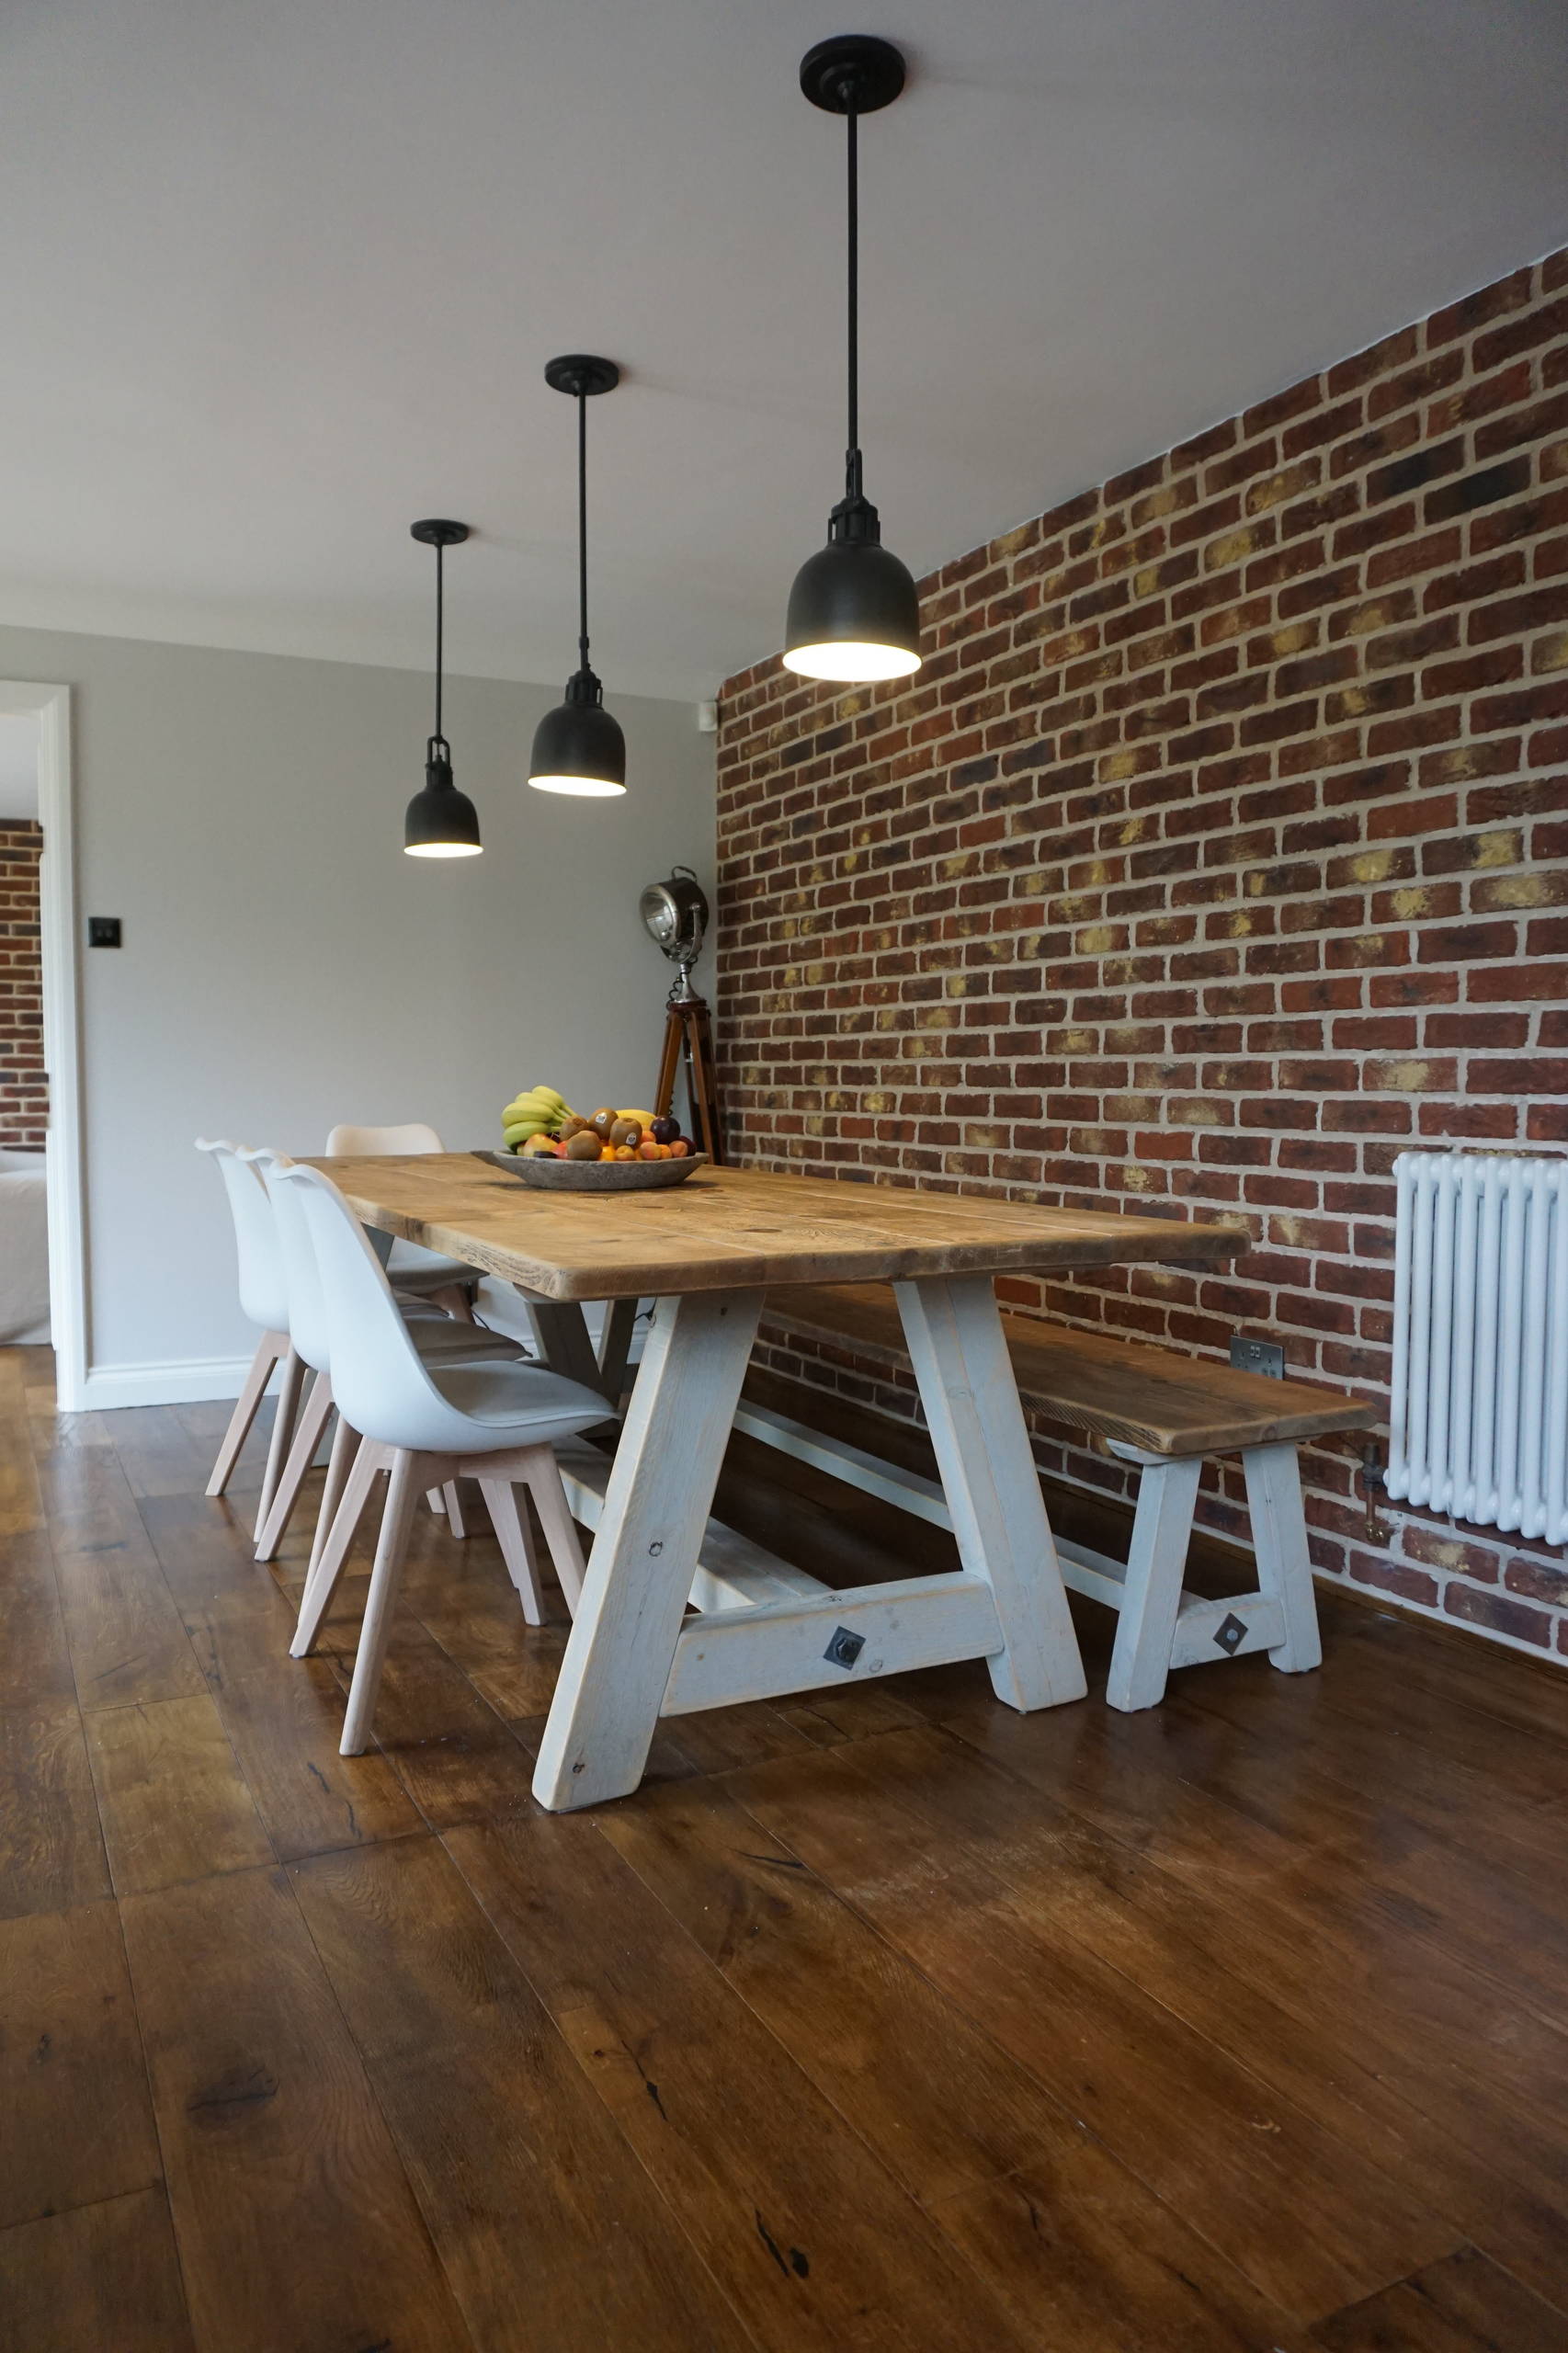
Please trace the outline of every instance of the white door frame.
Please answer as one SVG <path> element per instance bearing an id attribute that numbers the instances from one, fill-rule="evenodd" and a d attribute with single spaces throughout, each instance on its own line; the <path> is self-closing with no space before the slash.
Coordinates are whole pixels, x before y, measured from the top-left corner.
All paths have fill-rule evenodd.
<path id="1" fill-rule="evenodd" d="M 36 716 L 39 722 L 39 815 L 43 835 L 40 890 L 43 1030 L 49 1100 L 46 1176 L 51 1314 L 59 1411 L 80 1411 L 86 1371 L 85 1225 L 80 1112 L 80 1051 L 70 692 L 68 685 L 0 679 L 0 715 Z"/>

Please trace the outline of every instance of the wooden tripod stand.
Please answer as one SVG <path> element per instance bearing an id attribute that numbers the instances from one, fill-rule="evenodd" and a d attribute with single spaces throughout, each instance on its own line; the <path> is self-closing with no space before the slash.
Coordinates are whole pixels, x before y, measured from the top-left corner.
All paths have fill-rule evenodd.
<path id="1" fill-rule="evenodd" d="M 713 1064 L 710 1011 L 707 1002 L 689 989 L 689 974 L 684 970 L 668 997 L 665 1035 L 653 1108 L 655 1117 L 668 1117 L 673 1100 L 677 1073 L 684 1063 L 694 1142 L 716 1166 L 723 1162 L 716 1076 Z"/>

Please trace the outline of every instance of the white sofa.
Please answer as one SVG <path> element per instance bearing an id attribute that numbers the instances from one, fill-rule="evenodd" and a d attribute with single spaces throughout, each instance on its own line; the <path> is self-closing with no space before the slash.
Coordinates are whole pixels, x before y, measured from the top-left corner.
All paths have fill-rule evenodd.
<path id="1" fill-rule="evenodd" d="M 45 1167 L 45 1154 L 0 1149 L 0 1345 L 48 1343 L 51 1338 Z"/>

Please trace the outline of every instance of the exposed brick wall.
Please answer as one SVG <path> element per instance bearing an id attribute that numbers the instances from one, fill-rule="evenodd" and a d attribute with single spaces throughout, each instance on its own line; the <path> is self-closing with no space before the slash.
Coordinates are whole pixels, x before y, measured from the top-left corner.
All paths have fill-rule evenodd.
<path id="1" fill-rule="evenodd" d="M 43 1044 L 40 900 L 40 863 L 43 844 L 41 827 L 34 821 L 0 820 L 0 1149 L 43 1149 L 46 1142 L 47 1101 Z"/>
<path id="2" fill-rule="evenodd" d="M 1004 1287 L 1012 1301 L 1065 1320 L 1221 1353 L 1237 1326 L 1282 1337 L 1291 1369 L 1387 1399 L 1394 1154 L 1420 1142 L 1556 1147 L 1568 1137 L 1568 252 L 1416 324 L 946 566 L 923 585 L 926 664 L 909 685 L 835 692 L 763 663 L 725 688 L 720 733 L 720 1060 L 735 1156 L 756 1164 L 1182 1215 L 1244 1214 L 1256 1246 L 1222 1274 L 1142 1268 Z M 1368 1545 L 1349 1442 L 1312 1449 L 1304 1463 L 1318 1567 L 1531 1647 L 1568 1654 L 1568 1574 L 1559 1554 L 1392 1508 L 1389 1546 Z M 910 1414 L 912 1392 L 826 1347 L 778 1336 L 775 1365 Z M 1121 1472 L 1040 1427 L 1041 1465 L 1080 1484 L 1119 1491 Z M 1210 1525 L 1244 1534 L 1238 1483 L 1227 1472 L 1199 1506 Z"/>

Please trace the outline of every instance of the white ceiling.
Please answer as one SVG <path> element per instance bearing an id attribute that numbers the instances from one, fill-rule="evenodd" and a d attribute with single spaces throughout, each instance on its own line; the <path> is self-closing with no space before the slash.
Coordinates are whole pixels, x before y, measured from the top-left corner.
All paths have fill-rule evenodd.
<path id="1" fill-rule="evenodd" d="M 697 697 L 778 642 L 790 574 L 820 539 L 841 480 L 842 128 L 799 96 L 796 63 L 810 40 L 849 25 L 899 38 L 912 60 L 907 97 L 863 130 L 863 436 L 888 542 L 919 571 L 1568 238 L 1568 8 L 1554 0 L 907 0 L 863 17 L 836 0 L 12 0 L 0 25 L 0 620 L 385 662 L 427 659 L 431 558 L 406 538 L 416 515 L 456 514 L 483 536 L 449 559 L 450 660 L 457 670 L 552 679 L 574 666 L 573 415 L 539 372 L 554 351 L 597 347 L 624 363 L 625 387 L 591 414 L 596 660 L 608 688 Z"/>
<path id="2" fill-rule="evenodd" d="M 39 723 L 36 716 L 0 713 L 0 821 L 39 816 L 38 752 L 39 748 Z"/>

